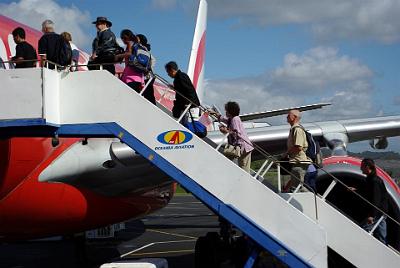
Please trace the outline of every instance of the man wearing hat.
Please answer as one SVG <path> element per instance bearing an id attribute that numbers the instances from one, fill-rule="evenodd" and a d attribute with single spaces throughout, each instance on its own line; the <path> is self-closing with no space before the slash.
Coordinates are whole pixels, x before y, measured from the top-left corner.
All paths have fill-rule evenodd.
<path id="1" fill-rule="evenodd" d="M 105 17 L 97 17 L 96 21 L 92 23 L 96 25 L 97 35 L 92 44 L 92 49 L 93 51 L 90 60 L 88 64 L 100 64 L 104 63 L 103 69 L 107 70 L 115 76 L 115 67 L 113 63 L 115 62 L 114 57 L 119 47 L 116 41 L 116 38 L 114 34 L 110 29 L 112 23 Z M 101 68 L 98 66 L 88 66 L 89 70 L 97 70 Z"/>

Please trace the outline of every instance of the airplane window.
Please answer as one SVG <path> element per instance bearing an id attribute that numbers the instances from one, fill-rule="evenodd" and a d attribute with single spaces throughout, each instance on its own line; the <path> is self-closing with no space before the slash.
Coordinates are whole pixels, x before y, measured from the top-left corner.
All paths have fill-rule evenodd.
<path id="1" fill-rule="evenodd" d="M 7 61 L 8 57 L 7 58 L 6 48 L 2 39 L 0 37 L 0 55 L 2 68 L 6 68 L 5 67 L 4 61 Z"/>
<path id="2" fill-rule="evenodd" d="M 0 56 L 0 69 L 5 69 L 5 65 L 3 60 Z"/>
<path id="3" fill-rule="evenodd" d="M 12 34 L 9 34 L 8 37 L 8 41 L 9 47 L 11 54 L 11 55 L 15 55 L 16 51 L 16 43 L 14 41 Z"/>
<path id="4" fill-rule="evenodd" d="M 11 62 L 8 63 L 8 68 L 11 69 L 15 69 L 15 64 Z"/>

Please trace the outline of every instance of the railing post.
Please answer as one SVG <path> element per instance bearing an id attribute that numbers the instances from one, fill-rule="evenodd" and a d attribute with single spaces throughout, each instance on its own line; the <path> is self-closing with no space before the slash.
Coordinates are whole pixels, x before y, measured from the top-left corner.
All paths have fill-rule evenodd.
<path id="1" fill-rule="evenodd" d="M 373 233 L 379 225 L 385 218 L 385 217 L 383 214 L 379 219 L 374 225 L 373 228 L 369 231 L 369 235 L 370 234 L 372 235 Z"/>
<path id="2" fill-rule="evenodd" d="M 271 159 L 271 162 L 267 167 L 263 173 L 262 172 L 261 177 L 264 177 L 266 173 L 267 173 L 274 163 Z"/>
<path id="3" fill-rule="evenodd" d="M 278 185 L 278 191 L 280 192 L 282 191 L 281 176 L 280 164 L 278 162 L 277 165 L 277 169 Z"/>
<path id="4" fill-rule="evenodd" d="M 43 65 L 44 64 L 43 59 L 43 57 L 40 57 L 41 62 L 40 63 L 41 83 L 41 108 L 42 118 L 45 118 L 45 107 L 44 109 L 45 103 L 44 103 L 45 101 L 44 93 L 45 91 L 45 73 Z"/>
<path id="5" fill-rule="evenodd" d="M 327 189 L 324 193 L 322 197 L 322 199 L 324 202 L 327 196 L 331 191 L 333 189 L 337 182 L 334 180 L 333 179 L 330 185 L 329 185 Z"/>
<path id="6" fill-rule="evenodd" d="M 151 77 L 145 85 L 143 89 L 141 90 L 140 95 L 143 95 L 144 92 L 147 88 L 153 81 L 154 79 L 155 81 L 155 77 Z"/>
<path id="7" fill-rule="evenodd" d="M 46 54 L 39 54 L 40 59 L 39 64 L 42 69 L 45 65 L 44 59 L 43 59 Z"/>
<path id="8" fill-rule="evenodd" d="M 264 162 L 257 172 L 254 177 L 254 178 L 258 179 L 257 178 L 260 174 L 269 161 L 269 159 L 265 159 L 267 160 L 265 161 Z"/>
<path id="9" fill-rule="evenodd" d="M 185 110 L 184 110 L 180 116 L 177 121 L 180 122 L 181 122 L 181 121 L 185 115 L 186 115 L 189 110 L 191 106 L 191 104 L 187 105 L 187 106 Z"/>
<path id="10" fill-rule="evenodd" d="M 287 201 L 287 203 L 291 203 L 290 202 L 293 198 L 295 193 L 296 194 L 303 185 L 301 184 L 303 183 L 299 183 L 295 190 L 291 195 Z"/>

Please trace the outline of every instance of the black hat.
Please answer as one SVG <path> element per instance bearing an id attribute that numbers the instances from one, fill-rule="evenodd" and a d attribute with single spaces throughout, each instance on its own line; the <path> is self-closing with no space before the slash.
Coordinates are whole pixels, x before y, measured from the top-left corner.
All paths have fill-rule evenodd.
<path id="1" fill-rule="evenodd" d="M 112 22 L 108 21 L 109 20 L 105 17 L 97 17 L 96 21 L 93 22 L 93 24 L 97 24 L 99 22 L 105 22 L 107 26 L 107 27 L 111 27 L 112 26 Z"/>

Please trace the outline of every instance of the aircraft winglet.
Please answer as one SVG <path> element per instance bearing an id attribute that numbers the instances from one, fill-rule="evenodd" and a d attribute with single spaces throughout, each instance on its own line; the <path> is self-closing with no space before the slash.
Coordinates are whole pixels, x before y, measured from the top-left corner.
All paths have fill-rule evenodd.
<path id="1" fill-rule="evenodd" d="M 287 108 L 268 111 L 252 113 L 240 115 L 241 120 L 244 121 L 254 120 L 259 119 L 271 117 L 281 115 L 287 114 L 290 110 L 297 109 L 301 111 L 305 111 L 317 109 L 320 109 L 325 106 L 331 105 L 331 103 L 317 103 L 319 104 L 314 104 L 296 107 Z"/>

